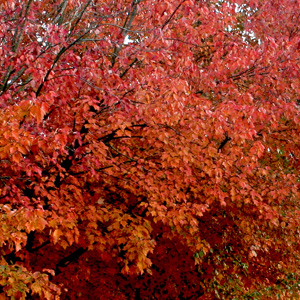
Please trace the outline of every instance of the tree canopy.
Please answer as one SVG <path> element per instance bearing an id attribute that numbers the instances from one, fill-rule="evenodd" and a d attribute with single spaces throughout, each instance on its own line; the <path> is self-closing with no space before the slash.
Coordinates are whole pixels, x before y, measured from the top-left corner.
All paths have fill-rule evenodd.
<path id="1" fill-rule="evenodd" d="M 300 2 L 295 0 L 238 0 L 234 1 L 176 0 L 79 0 L 0 0 L 0 220 L 0 299 L 277 299 L 296 299 L 300 285 L 300 195 L 299 191 L 300 127 L 299 99 L 300 85 Z"/>

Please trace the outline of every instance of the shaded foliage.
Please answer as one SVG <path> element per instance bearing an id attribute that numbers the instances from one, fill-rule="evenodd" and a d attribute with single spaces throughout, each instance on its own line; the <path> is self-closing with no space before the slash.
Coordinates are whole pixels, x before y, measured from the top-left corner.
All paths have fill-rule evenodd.
<path id="1" fill-rule="evenodd" d="M 296 297 L 299 286 L 299 225 L 300 221 L 299 196 L 300 115 L 299 110 L 299 3 L 295 1 L 207 1 L 99 0 L 25 1 L 0 1 L 0 120 L 0 242 L 1 260 L 0 273 L 1 299 L 208 299 L 284 299 Z"/>

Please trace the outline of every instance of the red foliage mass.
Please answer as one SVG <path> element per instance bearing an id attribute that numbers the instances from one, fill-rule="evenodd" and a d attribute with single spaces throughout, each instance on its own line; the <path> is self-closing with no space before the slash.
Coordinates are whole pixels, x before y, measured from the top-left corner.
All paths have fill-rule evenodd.
<path id="1" fill-rule="evenodd" d="M 134 0 L 130 1 L 64 0 L 56 1 L 18 0 L 0 0 L 0 165 L 0 254 L 0 299 L 159 299 L 284 299 L 296 297 L 299 284 L 300 235 L 299 183 L 300 133 L 299 94 L 300 90 L 299 47 L 299 1 L 204 1 L 192 0 L 172 1 Z"/>

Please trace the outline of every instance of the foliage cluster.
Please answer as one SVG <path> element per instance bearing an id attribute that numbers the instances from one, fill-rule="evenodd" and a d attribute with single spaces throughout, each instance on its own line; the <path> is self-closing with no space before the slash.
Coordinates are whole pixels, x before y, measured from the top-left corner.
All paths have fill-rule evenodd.
<path id="1" fill-rule="evenodd" d="M 300 271 L 300 211 L 299 202 L 300 116 L 299 111 L 300 73 L 300 2 L 293 0 L 241 0 L 223 1 L 177 0 L 171 1 L 149 0 L 42 0 L 0 0 L 0 220 L 0 299 L 284 299 L 297 297 Z"/>

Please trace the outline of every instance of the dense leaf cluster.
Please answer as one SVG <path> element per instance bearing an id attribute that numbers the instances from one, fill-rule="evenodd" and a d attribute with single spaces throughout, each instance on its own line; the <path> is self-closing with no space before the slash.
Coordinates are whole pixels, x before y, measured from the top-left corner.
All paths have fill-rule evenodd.
<path id="1" fill-rule="evenodd" d="M 300 89 L 299 2 L 290 0 L 205 1 L 193 0 L 168 1 L 152 0 L 63 0 L 57 1 L 19 0 L 0 0 L 0 230 L 0 299 L 276 299 L 296 298 L 299 287 L 300 231 L 299 183 L 300 131 L 299 95 Z"/>

